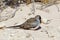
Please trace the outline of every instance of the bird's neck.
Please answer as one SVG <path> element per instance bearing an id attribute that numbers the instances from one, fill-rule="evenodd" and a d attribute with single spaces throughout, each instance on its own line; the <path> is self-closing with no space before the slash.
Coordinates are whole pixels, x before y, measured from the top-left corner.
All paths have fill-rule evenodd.
<path id="1" fill-rule="evenodd" d="M 37 18 L 36 20 L 39 22 L 41 21 Z"/>

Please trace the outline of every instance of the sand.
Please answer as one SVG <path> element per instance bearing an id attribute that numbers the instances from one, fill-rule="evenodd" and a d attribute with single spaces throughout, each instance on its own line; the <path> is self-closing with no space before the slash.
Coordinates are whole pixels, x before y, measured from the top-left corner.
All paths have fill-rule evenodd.
<path id="1" fill-rule="evenodd" d="M 36 17 L 34 16 L 39 15 L 44 19 L 49 20 L 51 21 L 47 24 L 41 24 L 40 27 L 41 25 L 41 29 L 35 31 L 31 30 L 15 29 L 0 29 L 0 40 L 60 40 L 60 11 L 58 11 L 57 7 L 54 5 L 53 5 L 42 10 L 39 9 L 41 5 L 37 3 L 35 3 L 35 14 L 32 14 L 31 10 L 32 8 L 31 4 L 27 6 L 24 4 L 20 6 L 18 11 L 16 12 L 14 17 L 9 19 L 5 21 L 0 22 L 0 26 L 1 24 L 3 26 L 4 24 L 7 28 L 8 27 L 12 25 L 18 25 L 23 23 L 28 19 L 32 17 Z M 60 5 L 60 4 L 56 5 L 59 7 Z M 15 10 L 14 8 L 13 10 Z M 8 8 L 7 9 L 8 11 Z M 11 9 L 11 8 L 10 7 L 10 9 Z M 59 9 L 60 9 L 60 8 L 59 8 Z"/>

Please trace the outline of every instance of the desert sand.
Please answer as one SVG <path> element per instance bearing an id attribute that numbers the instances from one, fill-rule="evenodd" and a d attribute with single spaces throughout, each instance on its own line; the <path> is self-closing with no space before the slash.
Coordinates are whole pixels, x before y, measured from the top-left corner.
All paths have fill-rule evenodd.
<path id="1" fill-rule="evenodd" d="M 41 5 L 39 3 L 35 3 L 35 12 L 36 13 L 32 14 L 31 9 L 32 9 L 32 5 L 31 4 L 27 5 L 23 4 L 19 6 L 21 7 L 18 7 L 18 11 L 16 11 L 15 15 L 14 17 L 9 19 L 5 21 L 0 22 L 0 25 L 5 25 L 7 27 L 14 25 L 18 25 L 24 23 L 27 19 L 37 16 L 35 15 L 39 15 L 44 19 L 49 20 L 51 21 L 47 24 L 41 24 L 41 29 L 34 31 L 35 30 L 30 30 L 16 29 L 0 29 L 0 40 L 60 40 L 60 11 L 58 11 L 58 8 L 54 5 L 48 7 L 42 10 L 39 9 Z M 7 8 L 6 10 L 10 10 L 9 9 L 13 10 L 12 12 L 14 12 L 14 10 L 16 10 L 16 9 Z M 59 8 L 60 10 L 60 4 L 57 4 L 57 5 Z M 4 10 L 3 12 L 5 13 Z M 10 13 L 10 12 L 9 11 L 9 13 Z M 11 13 L 11 14 L 12 14 L 12 13 Z"/>

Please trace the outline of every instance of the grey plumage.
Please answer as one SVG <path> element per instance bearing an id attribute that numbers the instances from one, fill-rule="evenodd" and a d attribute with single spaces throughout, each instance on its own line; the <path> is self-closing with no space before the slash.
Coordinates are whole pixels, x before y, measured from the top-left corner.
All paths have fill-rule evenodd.
<path id="1" fill-rule="evenodd" d="M 20 25 L 7 27 L 8 28 L 12 28 L 21 29 L 19 28 L 24 29 L 31 30 L 29 29 L 37 30 L 41 28 L 40 25 L 41 21 L 41 17 L 42 16 L 38 15 L 33 18 L 28 19 L 27 21 Z"/>

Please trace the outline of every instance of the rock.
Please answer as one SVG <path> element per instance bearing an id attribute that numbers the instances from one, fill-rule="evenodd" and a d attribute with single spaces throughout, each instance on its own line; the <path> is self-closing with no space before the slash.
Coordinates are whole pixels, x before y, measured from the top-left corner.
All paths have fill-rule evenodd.
<path id="1" fill-rule="evenodd" d="M 51 23 L 49 22 L 51 21 L 45 18 L 42 18 L 42 23 L 47 24 Z"/>

